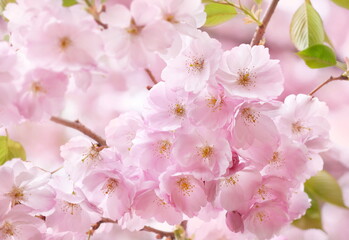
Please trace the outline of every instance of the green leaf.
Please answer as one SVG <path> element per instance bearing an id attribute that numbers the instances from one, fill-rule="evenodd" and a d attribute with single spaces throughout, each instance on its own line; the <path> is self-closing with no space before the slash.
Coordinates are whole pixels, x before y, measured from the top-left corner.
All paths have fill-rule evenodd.
<path id="1" fill-rule="evenodd" d="M 319 173 L 306 181 L 305 186 L 308 192 L 316 197 L 321 200 L 341 207 L 347 208 L 344 203 L 341 189 L 335 178 L 325 171 L 320 171 Z"/>
<path id="2" fill-rule="evenodd" d="M 63 0 L 63 3 L 61 4 L 65 7 L 69 7 L 77 4 L 79 3 L 75 0 Z"/>
<path id="3" fill-rule="evenodd" d="M 349 0 L 333 0 L 331 1 L 338 5 L 344 8 L 345 8 L 349 9 Z"/>
<path id="4" fill-rule="evenodd" d="M 337 61 L 336 60 L 336 56 L 333 50 L 329 47 L 325 45 L 319 44 L 317 44 L 297 53 L 297 55 L 301 57 L 310 68 L 322 68 L 336 65 Z"/>
<path id="5" fill-rule="evenodd" d="M 0 136 L 0 165 L 3 165 L 5 162 L 14 158 L 21 158 L 22 160 L 26 160 L 26 156 L 25 151 L 21 144 L 8 138 L 7 136 Z"/>
<path id="6" fill-rule="evenodd" d="M 308 1 L 300 6 L 293 16 L 290 27 L 290 31 L 291 39 L 297 49 L 301 51 L 307 48 L 316 44 L 320 44 L 324 42 L 325 38 L 325 33 L 321 17 Z"/>
<path id="7" fill-rule="evenodd" d="M 254 0 L 256 4 L 261 4 L 263 1 L 264 0 Z"/>
<path id="8" fill-rule="evenodd" d="M 209 3 L 205 5 L 205 11 L 207 15 L 205 26 L 209 27 L 211 26 L 215 26 L 222 23 L 227 21 L 237 15 L 237 11 L 236 11 L 235 7 L 231 6 L 231 5 L 215 3 Z"/>
<path id="9" fill-rule="evenodd" d="M 301 218 L 294 221 L 293 220 L 293 225 L 301 229 L 306 229 L 315 228 L 322 229 L 321 210 L 320 206 L 314 195 L 313 196 L 309 190 L 305 187 L 305 191 L 308 195 L 311 200 L 311 207 L 307 209 L 306 213 Z"/>

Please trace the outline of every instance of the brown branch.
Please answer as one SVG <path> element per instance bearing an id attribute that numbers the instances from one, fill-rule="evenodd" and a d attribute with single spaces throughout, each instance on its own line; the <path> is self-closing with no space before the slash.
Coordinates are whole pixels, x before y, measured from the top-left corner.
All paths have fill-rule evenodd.
<path id="1" fill-rule="evenodd" d="M 72 128 L 81 132 L 87 136 L 94 140 L 101 146 L 107 146 L 106 142 L 107 141 L 95 133 L 93 132 L 88 128 L 77 120 L 75 121 L 69 121 L 58 117 L 52 116 L 50 120 L 56 123 Z"/>
<path id="2" fill-rule="evenodd" d="M 108 218 L 102 218 L 102 219 L 93 225 L 92 225 L 90 230 L 87 233 L 89 237 L 89 239 L 100 226 L 103 223 L 116 223 L 118 222 Z"/>
<path id="3" fill-rule="evenodd" d="M 175 238 L 175 236 L 173 232 L 167 232 L 156 229 L 148 226 L 144 226 L 140 231 L 145 231 L 155 233 L 157 234 L 157 238 L 160 239 L 164 237 L 166 237 L 171 240 L 174 240 Z"/>
<path id="4" fill-rule="evenodd" d="M 108 27 L 108 25 L 104 23 L 100 20 L 100 14 L 106 11 L 106 8 L 104 4 L 99 12 L 94 4 L 93 5 L 87 1 L 85 1 L 87 4 L 88 5 L 87 12 L 91 14 L 93 17 L 96 23 L 102 27 L 103 29 L 107 29 Z"/>
<path id="5" fill-rule="evenodd" d="M 148 226 L 144 226 L 140 231 L 145 231 L 155 233 L 157 234 L 157 238 L 160 239 L 164 237 L 166 237 L 172 240 L 176 239 L 175 238 L 175 236 L 173 232 L 167 232 L 156 229 Z M 92 225 L 90 230 L 87 233 L 89 237 L 90 238 L 99 227 L 104 223 L 118 223 L 118 221 L 107 218 L 102 218 L 102 219 L 93 225 Z M 184 221 L 180 224 L 184 223 L 183 227 L 186 226 L 186 221 Z"/>
<path id="6" fill-rule="evenodd" d="M 151 71 L 149 70 L 151 69 L 146 68 L 144 69 L 147 74 L 151 80 L 154 84 L 155 86 L 158 82 L 155 78 Z M 152 87 L 153 86 L 147 86 L 147 88 L 149 91 Z"/>
<path id="7" fill-rule="evenodd" d="M 317 92 L 317 91 L 327 84 L 333 81 L 338 80 L 349 80 L 347 76 L 339 75 L 341 76 L 335 77 L 332 76 L 324 82 L 318 86 L 312 91 L 308 94 L 312 96 Z"/>
<path id="8" fill-rule="evenodd" d="M 258 45 L 262 39 L 264 35 L 269 22 L 274 12 L 279 1 L 280 0 L 272 0 L 272 1 L 262 21 L 262 24 L 258 26 L 254 35 L 252 39 L 250 44 L 251 46 Z"/>

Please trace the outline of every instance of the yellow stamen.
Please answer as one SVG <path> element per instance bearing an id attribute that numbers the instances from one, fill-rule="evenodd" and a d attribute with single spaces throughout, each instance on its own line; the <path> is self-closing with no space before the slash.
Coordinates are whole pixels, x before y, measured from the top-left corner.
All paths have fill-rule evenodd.
<path id="1" fill-rule="evenodd" d="M 105 184 L 104 185 L 102 189 L 103 193 L 107 195 L 113 193 L 118 186 L 119 184 L 118 180 L 114 178 L 109 178 Z"/>
<path id="2" fill-rule="evenodd" d="M 188 178 L 189 177 L 182 177 L 176 182 L 178 187 L 185 197 L 186 196 L 190 196 L 190 193 L 194 191 L 193 190 L 195 186 L 191 184 Z"/>
<path id="3" fill-rule="evenodd" d="M 59 46 L 61 50 L 65 51 L 67 49 L 72 45 L 72 41 L 69 37 L 65 36 L 65 37 L 60 38 L 59 42 Z"/>

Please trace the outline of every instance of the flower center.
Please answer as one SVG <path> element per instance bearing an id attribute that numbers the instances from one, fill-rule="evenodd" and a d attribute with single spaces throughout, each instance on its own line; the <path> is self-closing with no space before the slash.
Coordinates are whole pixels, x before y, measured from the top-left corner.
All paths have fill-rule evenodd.
<path id="1" fill-rule="evenodd" d="M 72 45 L 72 41 L 69 37 L 65 36 L 65 37 L 60 38 L 59 42 L 59 46 L 62 51 L 64 51 Z"/>
<path id="2" fill-rule="evenodd" d="M 131 20 L 130 26 L 125 30 L 131 35 L 138 35 L 142 29 L 143 27 L 144 26 L 140 26 L 136 25 L 135 21 L 136 20 L 132 19 Z"/>
<path id="3" fill-rule="evenodd" d="M 298 121 L 293 123 L 292 124 L 292 133 L 297 134 L 301 133 L 302 131 L 306 130 L 310 131 L 311 129 L 312 128 L 308 128 L 301 125 L 300 121 Z"/>
<path id="4" fill-rule="evenodd" d="M 213 154 L 213 147 L 209 146 L 205 146 L 201 148 L 200 149 L 200 154 L 202 158 L 210 158 Z"/>
<path id="5" fill-rule="evenodd" d="M 7 193 L 6 196 L 10 197 L 12 202 L 12 206 L 14 206 L 21 203 L 22 202 L 26 200 L 24 193 L 24 188 L 22 187 L 13 186 L 11 192 Z"/>
<path id="6" fill-rule="evenodd" d="M 170 149 L 172 145 L 168 140 L 162 140 L 158 142 L 158 150 L 160 154 L 166 156 L 166 157 L 169 156 L 170 152 Z"/>
<path id="7" fill-rule="evenodd" d="M 190 196 L 190 193 L 194 191 L 193 190 L 195 186 L 191 184 L 188 178 L 186 177 L 182 177 L 176 182 L 178 187 L 185 196 Z"/>
<path id="8" fill-rule="evenodd" d="M 253 73 L 248 69 L 241 69 L 243 70 L 239 70 L 238 75 L 239 75 L 238 78 L 237 83 L 238 81 L 238 85 L 245 87 L 248 87 L 255 86 L 255 82 L 254 79 L 255 77 Z"/>
<path id="9" fill-rule="evenodd" d="M 253 123 L 253 124 L 257 122 L 259 116 L 251 109 L 249 108 L 243 108 L 241 111 L 242 116 L 244 119 L 246 124 L 247 123 Z"/>
<path id="10" fill-rule="evenodd" d="M 282 164 L 282 159 L 283 161 L 281 154 L 278 152 L 274 152 L 272 158 L 269 162 L 269 164 L 271 164 L 277 167 L 281 166 Z"/>
<path id="11" fill-rule="evenodd" d="M 164 20 L 174 24 L 179 22 L 176 20 L 174 15 L 170 14 L 166 14 L 165 16 L 164 14 Z"/>
<path id="12" fill-rule="evenodd" d="M 182 117 L 184 116 L 186 111 L 185 110 L 184 106 L 182 104 L 178 104 L 178 102 L 173 109 L 173 113 L 178 117 Z"/>
<path id="13" fill-rule="evenodd" d="M 92 144 L 92 145 L 88 152 L 83 155 L 84 156 L 82 160 L 80 160 L 84 163 L 91 164 L 98 162 L 101 158 L 100 155 L 100 151 L 105 147 L 101 147 L 96 144 Z"/>
<path id="14" fill-rule="evenodd" d="M 233 175 L 235 176 L 232 176 L 224 178 L 223 183 L 223 185 L 227 187 L 227 186 L 234 185 L 239 181 L 238 175 Z"/>
<path id="15" fill-rule="evenodd" d="M 9 237 L 14 236 L 16 232 L 16 230 L 12 224 L 6 221 L 0 228 L 0 232 L 1 232 L 3 236 L 5 236 L 6 240 Z"/>
<path id="16" fill-rule="evenodd" d="M 71 215 L 75 215 L 74 214 L 82 211 L 82 209 L 79 204 L 72 203 L 70 202 L 64 201 L 62 208 L 63 212 L 68 213 L 70 213 Z"/>
<path id="17" fill-rule="evenodd" d="M 188 64 L 188 68 L 189 66 L 188 72 L 196 72 L 194 73 L 201 72 L 203 70 L 205 61 L 203 58 L 198 58 L 194 57 L 194 59 L 193 57 L 189 63 Z"/>
<path id="18" fill-rule="evenodd" d="M 40 83 L 35 81 L 35 82 L 32 83 L 31 87 L 31 91 L 34 93 L 45 92 L 45 90 Z"/>
<path id="19" fill-rule="evenodd" d="M 102 189 L 103 193 L 107 195 L 113 193 L 118 186 L 119 184 L 118 180 L 114 178 L 109 178 L 105 184 L 104 185 Z"/>

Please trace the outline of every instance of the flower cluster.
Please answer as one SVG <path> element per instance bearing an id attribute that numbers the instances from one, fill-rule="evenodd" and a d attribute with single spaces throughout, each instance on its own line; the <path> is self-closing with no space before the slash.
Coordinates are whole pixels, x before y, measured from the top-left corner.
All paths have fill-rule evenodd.
<path id="1" fill-rule="evenodd" d="M 0 57 L 8 60 L 0 64 L 0 90 L 8 95 L 0 97 L 0 125 L 7 126 L 25 120 L 39 121 L 58 113 L 63 109 L 67 91 L 85 90 L 102 75 L 104 85 L 112 86 L 115 74 L 132 74 L 145 78 L 144 70 L 161 72 L 161 81 L 151 87 L 141 112 L 126 112 L 109 122 L 105 130 L 107 145 L 94 144 L 85 137 L 74 137 L 61 147 L 61 157 L 65 160 L 60 170 L 50 174 L 31 163 L 15 159 L 0 167 L 0 239 L 73 239 L 85 239 L 92 225 L 102 219 L 111 219 L 124 228 L 139 230 L 154 220 L 174 225 L 193 217 L 209 220 L 224 214 L 227 227 L 232 233 L 251 234 L 259 239 L 270 239 L 285 225 L 300 217 L 310 205 L 302 184 L 323 167 L 322 159 L 319 154 L 329 147 L 326 105 L 315 98 L 305 95 L 290 95 L 284 101 L 276 100 L 283 90 L 283 75 L 278 61 L 271 59 L 267 47 L 242 44 L 227 51 L 223 50 L 220 43 L 199 29 L 205 22 L 204 7 L 200 0 L 135 0 L 128 4 L 109 1 L 103 5 L 103 11 L 90 15 L 81 3 L 69 8 L 63 8 L 59 0 L 18 0 L 8 5 L 3 15 L 9 20 L 10 44 L 3 42 L 0 46 Z M 100 6 L 96 2 L 95 11 Z"/>

